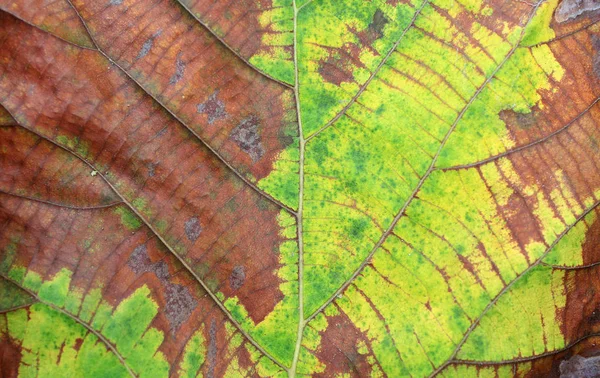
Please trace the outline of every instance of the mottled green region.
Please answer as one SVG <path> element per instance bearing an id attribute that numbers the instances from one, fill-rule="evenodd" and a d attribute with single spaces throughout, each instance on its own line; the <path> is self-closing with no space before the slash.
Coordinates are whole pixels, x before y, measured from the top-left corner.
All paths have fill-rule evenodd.
<path id="1" fill-rule="evenodd" d="M 236 297 L 228 298 L 224 304 L 232 315 L 253 338 L 279 361 L 290 366 L 292 360 L 297 332 L 298 316 L 298 248 L 295 240 L 297 232 L 296 225 L 296 219 L 283 209 L 278 216 L 278 222 L 281 228 L 280 235 L 285 241 L 281 245 L 279 251 L 279 262 L 281 266 L 276 272 L 282 283 L 279 287 L 284 296 L 282 301 L 278 303 L 274 309 L 263 321 L 258 324 L 253 323 L 246 310 Z"/>
<path id="2" fill-rule="evenodd" d="M 164 338 L 162 332 L 154 328 L 148 328 L 158 311 L 157 305 L 150 296 L 150 289 L 144 286 L 136 290 L 131 296 L 119 304 L 102 329 L 102 333 L 110 340 L 115 343 L 119 352 L 126 356 L 126 361 L 143 377 L 156 377 L 168 375 L 169 365 L 162 354 L 158 350 Z"/>
<path id="3" fill-rule="evenodd" d="M 5 314 L 5 322 L 0 321 L 0 338 L 6 338 L 22 346 L 22 354 L 18 372 L 20 377 L 131 377 L 118 358 L 91 332 L 68 316 L 41 303 L 37 303 L 29 307 L 29 312 L 25 308 Z"/>
<path id="4" fill-rule="evenodd" d="M 0 293 L 2 293 L 0 297 L 0 311 L 6 311 L 14 308 L 18 308 L 35 302 L 35 299 L 28 293 L 12 283 L 11 282 L 0 277 Z"/>
<path id="5" fill-rule="evenodd" d="M 510 57 L 470 106 L 456 127 L 442 152 L 436 166 L 443 167 L 473 163 L 504 152 L 516 146 L 504 122 L 500 117 L 500 111 L 509 110 L 523 114 L 530 113 L 532 108 L 536 105 L 541 109 L 545 107 L 541 102 L 541 90 L 551 90 L 551 80 L 561 81 L 565 71 L 558 63 L 547 45 L 531 48 L 518 48 Z"/>
<path id="6" fill-rule="evenodd" d="M 259 49 L 250 59 L 250 63 L 274 78 L 293 85 L 294 83 L 293 42 L 293 32 L 294 28 L 293 21 L 293 0 L 271 0 L 271 2 L 265 2 L 264 4 L 270 3 L 268 9 L 262 9 L 254 13 L 258 16 L 258 20 L 263 32 L 261 36 L 261 45 Z M 256 6 L 260 7 L 261 3 L 256 3 Z"/>
<path id="7" fill-rule="evenodd" d="M 565 285 L 564 279 L 566 271 L 553 269 L 543 266 L 538 266 L 513 285 L 507 293 L 500 298 L 494 308 L 487 313 L 470 335 L 457 356 L 460 360 L 491 361 L 500 361 L 533 356 L 565 348 L 565 341 L 556 316 L 564 307 L 566 302 Z"/>
<path id="8" fill-rule="evenodd" d="M 487 328 L 474 332 L 472 338 L 481 342 L 471 341 L 463 348 L 472 360 L 500 360 L 485 353 L 505 353 L 513 341 L 528 340 L 532 345 L 529 351 L 523 345 L 508 357 L 525 356 L 540 352 L 543 347 L 554 351 L 563 343 L 555 310 L 564 307 L 564 295 L 557 288 L 562 279 L 557 272 L 551 279 L 534 271 L 523 274 L 532 263 L 540 260 L 557 237 L 571 225 L 559 221 L 549 209 L 564 207 L 565 197 L 545 197 L 539 188 L 522 182 L 509 161 L 501 160 L 498 165 L 490 164 L 481 167 L 481 174 L 475 169 L 434 172 L 425 183 L 419 193 L 380 250 L 375 254 L 372 262 L 336 302 L 359 329 L 367 334 L 373 345 L 373 350 L 385 373 L 394 376 L 413 375 L 428 376 L 433 366 L 440 366 L 449 358 L 473 321 L 485 313 L 487 305 L 509 284 L 516 281 L 509 299 L 502 300 L 484 317 Z M 547 238 L 519 244 L 510 230 L 507 218 L 499 215 L 499 206 L 506 206 L 510 197 L 516 194 L 513 188 L 522 188 L 520 195 L 536 201 L 535 210 L 541 232 Z M 520 307 L 515 298 L 529 303 Z M 510 325 L 519 323 L 518 327 L 508 331 Z M 479 351 L 482 355 L 471 355 L 472 351 Z M 509 318 L 498 319 L 497 313 Z M 535 318 L 542 327 L 535 326 Z"/>
<path id="9" fill-rule="evenodd" d="M 485 5 L 475 1 L 466 1 L 455 7 L 445 1 L 435 1 L 435 6 L 426 5 L 416 19 L 414 28 L 408 30 L 395 51 L 357 100 L 338 121 L 306 144 L 304 192 L 304 239 L 305 259 L 308 263 L 305 269 L 305 312 L 309 315 L 346 280 L 364 259 L 411 195 L 421 178 L 432 164 L 433 157 L 440 153 L 438 165 L 447 166 L 464 160 L 463 156 L 483 155 L 493 148 L 500 152 L 509 143 L 503 140 L 495 144 L 498 132 L 506 134 L 506 127 L 497 113 L 509 108 L 519 112 L 527 112 L 541 101 L 537 91 L 549 88 L 550 75 L 559 80 L 563 73 L 547 48 L 539 47 L 532 51 L 522 48 L 510 53 L 520 41 L 523 29 L 515 25 L 507 25 L 502 34 L 497 34 L 485 27 L 484 22 L 495 23 Z M 340 14 L 353 20 L 364 12 L 363 29 L 378 8 L 382 10 L 389 21 L 384 28 L 397 36 L 415 12 L 400 4 L 395 10 L 395 16 L 387 13 L 385 4 L 376 9 L 374 2 L 362 5 L 339 3 L 338 7 L 348 8 Z M 320 115 L 326 109 L 340 109 L 338 105 L 329 108 L 315 84 L 300 82 L 306 93 L 301 99 L 303 127 L 310 135 L 311 121 L 323 127 L 336 110 Z M 322 38 L 332 45 L 340 38 L 350 38 L 351 33 L 335 38 L 331 33 L 341 28 L 313 28 L 302 37 L 302 47 L 315 53 L 322 50 L 312 40 Z M 314 19 L 302 21 L 308 24 L 334 13 L 328 8 L 312 4 L 301 10 Z M 439 8 L 445 9 L 454 17 L 472 19 L 473 23 L 469 31 L 457 26 Z M 308 74 L 304 66 L 302 81 L 314 77 L 322 88 L 329 88 L 332 84 L 323 81 L 315 67 Z M 358 87 L 354 84 L 330 89 L 336 101 L 345 97 L 337 92 L 357 93 Z M 440 143 L 455 124 L 456 129 L 443 150 Z M 384 38 L 374 43 L 384 50 L 392 45 Z M 516 274 L 503 262 L 503 268 L 509 276 Z M 492 253 L 503 253 L 497 242 Z M 528 75 L 518 74 L 523 69 L 529 70 Z M 453 45 L 460 45 L 462 51 L 455 49 Z M 353 69 L 356 77 L 361 70 Z M 479 143 L 485 138 L 491 143 Z M 498 279 L 494 287 L 502 285 Z M 495 73 L 498 79 L 490 79 Z"/>
<path id="10" fill-rule="evenodd" d="M 64 268 L 49 279 L 44 280 L 39 274 L 29 270 L 22 280 L 23 286 L 37 293 L 41 302 L 45 304 L 51 304 L 63 309 L 68 313 L 77 318 L 97 331 L 116 346 L 118 353 L 123 356 L 128 366 L 141 377 L 156 377 L 168 375 L 169 367 L 164 355 L 158 350 L 164 338 L 162 331 L 149 327 L 158 312 L 158 305 L 151 297 L 150 289 L 146 286 L 142 286 L 125 299 L 115 308 L 102 299 L 100 288 L 91 289 L 85 296 L 80 288 L 70 288 L 72 272 Z"/>
<path id="11" fill-rule="evenodd" d="M 399 4 L 395 7 L 382 0 L 371 1 L 353 0 L 345 1 L 323 0 L 309 3 L 298 13 L 297 47 L 299 60 L 298 64 L 302 118 L 305 136 L 310 135 L 324 125 L 349 103 L 354 95 L 366 81 L 401 35 L 403 30 L 408 27 L 417 8 L 421 4 L 420 0 L 412 1 L 412 4 Z M 328 61 L 340 61 L 344 69 L 344 81 L 339 85 L 325 79 L 328 75 L 323 73 Z M 370 44 L 363 46 L 360 37 L 361 33 L 371 40 Z M 348 60 L 348 53 L 358 55 Z"/>
<path id="12" fill-rule="evenodd" d="M 198 376 L 201 367 L 205 360 L 206 348 L 206 341 L 203 334 L 204 331 L 201 327 L 190 339 L 187 343 L 184 352 L 183 359 L 180 366 L 180 376 L 186 378 L 193 378 Z"/>
<path id="13" fill-rule="evenodd" d="M 593 223 L 598 221 L 597 212 L 591 212 L 574 226 L 549 253 L 543 261 L 548 264 L 560 266 L 567 266 L 574 267 L 584 265 L 583 250 L 583 245 L 586 239 L 586 234 Z"/>
<path id="14" fill-rule="evenodd" d="M 440 378 L 463 378 L 467 377 L 486 378 L 514 378 L 513 365 L 489 366 L 453 365 L 452 365 L 442 371 L 439 375 Z M 526 362 L 520 364 L 517 372 L 524 373 L 530 370 L 531 364 L 532 363 Z M 524 375 L 518 374 L 519 377 Z"/>
<path id="15" fill-rule="evenodd" d="M 120 206 L 113 209 L 116 214 L 120 215 L 122 224 L 128 229 L 132 231 L 139 229 L 142 225 L 142 221 L 138 218 L 136 214 L 128 208 L 124 206 Z"/>

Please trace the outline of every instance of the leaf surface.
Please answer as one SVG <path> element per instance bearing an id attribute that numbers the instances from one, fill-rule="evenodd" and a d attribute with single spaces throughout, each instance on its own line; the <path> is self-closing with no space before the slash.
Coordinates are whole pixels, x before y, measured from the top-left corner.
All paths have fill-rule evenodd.
<path id="1" fill-rule="evenodd" d="M 600 32 L 596 8 L 570 1 L 513 2 L 466 0 L 289 1 L 121 0 L 1 0 L 0 9 L 0 337 L 3 376 L 316 376 L 533 376 L 587 372 L 597 368 L 600 240 L 599 66 Z"/>

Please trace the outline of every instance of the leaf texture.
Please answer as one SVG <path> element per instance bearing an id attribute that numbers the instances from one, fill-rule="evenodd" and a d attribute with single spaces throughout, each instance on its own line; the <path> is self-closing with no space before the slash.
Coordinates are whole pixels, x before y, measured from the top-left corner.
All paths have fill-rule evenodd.
<path id="1" fill-rule="evenodd" d="M 213 0 L 0 0 L 0 369 L 2 376 L 265 377 L 294 376 L 491 377 L 585 376 L 600 370 L 597 345 L 600 329 L 600 152 L 600 41 L 599 10 L 586 2 L 547 0 L 537 2 L 493 0 L 270 0 L 229 2 Z"/>

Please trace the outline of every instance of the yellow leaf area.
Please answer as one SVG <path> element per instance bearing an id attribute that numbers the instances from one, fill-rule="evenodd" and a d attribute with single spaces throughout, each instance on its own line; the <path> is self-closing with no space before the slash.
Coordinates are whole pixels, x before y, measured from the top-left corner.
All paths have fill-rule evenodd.
<path id="1" fill-rule="evenodd" d="M 331 1 L 310 1 L 295 6 L 297 69 L 301 133 L 301 162 L 300 205 L 290 202 L 302 221 L 303 316 L 307 324 L 302 326 L 295 374 L 330 376 L 335 353 L 325 350 L 336 328 L 349 329 L 357 338 L 337 342 L 352 343 L 356 354 L 348 357 L 356 367 L 359 359 L 371 376 L 429 376 L 443 372 L 448 375 L 454 361 L 498 362 L 538 355 L 565 348 L 566 340 L 561 315 L 567 303 L 567 273 L 551 266 L 582 266 L 582 245 L 600 194 L 600 188 L 592 187 L 585 194 L 577 193 L 558 165 L 547 165 L 556 187 L 550 189 L 532 174 L 524 174 L 514 149 L 522 147 L 511 134 L 501 112 L 523 115 L 547 108 L 542 96 L 555 94 L 555 86 L 565 80 L 566 72 L 546 43 L 556 36 L 549 23 L 558 1 L 515 5 L 514 17 L 499 5 L 475 0 L 397 1 Z M 258 183 L 278 199 L 277 174 Z M 283 152 L 280 165 L 298 152 Z M 463 376 L 477 376 L 477 370 L 465 368 Z M 340 376 L 353 375 L 351 371 L 337 371 Z"/>

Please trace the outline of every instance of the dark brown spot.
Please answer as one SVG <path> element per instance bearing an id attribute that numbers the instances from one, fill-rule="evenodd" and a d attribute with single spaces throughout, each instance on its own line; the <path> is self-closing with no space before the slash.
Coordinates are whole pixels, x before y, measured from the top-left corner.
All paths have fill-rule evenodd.
<path id="1" fill-rule="evenodd" d="M 11 342 L 11 340 L 0 339 L 0 376 L 3 378 L 14 378 L 18 377 L 18 369 L 21 363 L 22 353 L 21 347 L 15 343 Z"/>
<path id="2" fill-rule="evenodd" d="M 190 219 L 186 221 L 184 226 L 186 235 L 188 239 L 192 242 L 196 241 L 200 235 L 202 231 L 202 228 L 198 217 L 195 217 L 195 216 L 190 218 Z"/>
<path id="3" fill-rule="evenodd" d="M 563 0 L 559 5 L 555 13 L 555 20 L 560 23 L 568 21 L 574 19 L 587 12 L 594 11 L 600 9 L 600 0 Z"/>
<path id="4" fill-rule="evenodd" d="M 77 338 L 73 347 L 73 348 L 75 351 L 79 351 L 83 343 L 83 339 L 81 338 Z"/>
<path id="5" fill-rule="evenodd" d="M 229 278 L 230 285 L 233 290 L 236 290 L 242 287 L 244 283 L 246 277 L 245 273 L 244 268 L 243 266 L 235 266 Z"/>
<path id="6" fill-rule="evenodd" d="M 596 378 L 600 376 L 600 356 L 596 356 L 587 358 L 579 355 L 575 355 L 569 359 L 565 360 L 560 363 L 560 378 Z"/>
<path id="7" fill-rule="evenodd" d="M 265 153 L 264 149 L 260 140 L 258 118 L 255 116 L 251 116 L 239 122 L 241 123 L 236 128 L 232 130 L 231 136 L 238 146 L 249 155 L 254 162 L 258 161 Z"/>
<path id="8" fill-rule="evenodd" d="M 220 119 L 227 117 L 227 113 L 225 111 L 225 105 L 222 101 L 217 98 L 219 92 L 218 90 L 210 95 L 208 99 L 203 103 L 199 104 L 197 107 L 197 112 L 201 114 L 206 114 L 208 118 L 208 123 L 211 124 Z"/>

